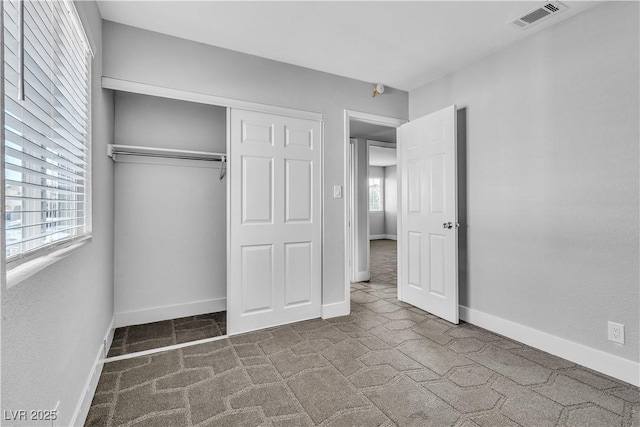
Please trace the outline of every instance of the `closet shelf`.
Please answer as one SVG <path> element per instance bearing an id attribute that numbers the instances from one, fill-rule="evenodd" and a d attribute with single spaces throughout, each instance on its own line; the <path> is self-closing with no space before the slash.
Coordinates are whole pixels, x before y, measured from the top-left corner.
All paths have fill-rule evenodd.
<path id="1" fill-rule="evenodd" d="M 225 162 L 227 157 L 225 153 L 206 152 L 150 147 L 136 146 L 113 144 L 108 144 L 108 154 L 114 161 L 118 161 L 118 156 L 124 155 L 129 156 L 139 156 L 152 157 L 167 158 L 191 160 L 216 161 Z"/>

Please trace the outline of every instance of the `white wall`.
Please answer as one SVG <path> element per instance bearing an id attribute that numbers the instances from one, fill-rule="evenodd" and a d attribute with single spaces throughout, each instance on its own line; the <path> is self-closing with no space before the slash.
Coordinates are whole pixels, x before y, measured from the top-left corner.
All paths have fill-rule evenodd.
<path id="1" fill-rule="evenodd" d="M 384 187 L 385 197 L 384 201 L 385 217 L 385 235 L 390 236 L 397 237 L 397 166 L 393 165 L 394 166 L 388 166 L 384 168 L 384 174 L 385 182 Z"/>
<path id="2" fill-rule="evenodd" d="M 410 118 L 415 118 L 454 103 L 466 110 L 466 202 L 468 251 L 467 282 L 460 290 L 461 305 L 630 360 L 638 361 L 640 344 L 639 267 L 639 4 L 635 2 L 606 2 L 472 65 L 410 93 Z M 625 324 L 627 344 L 623 346 L 607 341 L 607 324 L 609 320 Z"/>
<path id="3" fill-rule="evenodd" d="M 324 193 L 323 304 L 345 301 L 345 294 L 344 207 L 345 199 L 333 199 L 333 185 L 344 185 L 344 110 L 348 109 L 399 118 L 407 118 L 407 92 L 389 89 L 381 96 L 371 98 L 371 83 L 354 80 L 172 37 L 109 22 L 104 23 L 105 50 L 105 76 L 109 77 L 273 105 L 319 112 L 324 116 Z"/>
<path id="4" fill-rule="evenodd" d="M 384 203 L 383 205 L 383 210 L 379 212 L 368 212 L 369 218 L 369 236 L 380 236 L 386 234 L 385 227 L 385 218 Z M 382 179 L 383 187 L 382 186 L 383 198 L 383 203 L 386 198 L 384 180 L 384 167 L 369 166 L 369 178 L 378 178 Z M 366 209 L 368 210 L 368 203 L 367 203 Z M 367 183 L 367 191 L 368 189 L 368 181 Z"/>
<path id="5" fill-rule="evenodd" d="M 92 174 L 93 238 L 91 243 L 82 247 L 67 257 L 8 290 L 2 289 L 2 410 L 31 409 L 53 409 L 59 399 L 60 403 L 57 426 L 69 425 L 105 335 L 113 317 L 113 162 L 106 156 L 107 144 L 113 142 L 113 95 L 101 89 L 102 63 L 102 44 L 101 19 L 95 2 L 76 2 L 81 15 L 85 15 L 85 27 L 95 44 L 92 66 Z M 8 421 L 3 421 L 3 425 L 13 425 Z M 51 425 L 50 421 L 39 425 Z"/>
<path id="6" fill-rule="evenodd" d="M 226 182 L 218 180 L 219 165 L 208 162 L 172 161 L 135 157 L 129 162 L 116 164 L 115 179 L 115 298 L 116 326 L 141 323 L 223 310 L 226 306 Z M 115 142 L 121 144 L 201 151 L 226 152 L 226 108 L 128 93 L 117 93 L 115 100 Z"/>

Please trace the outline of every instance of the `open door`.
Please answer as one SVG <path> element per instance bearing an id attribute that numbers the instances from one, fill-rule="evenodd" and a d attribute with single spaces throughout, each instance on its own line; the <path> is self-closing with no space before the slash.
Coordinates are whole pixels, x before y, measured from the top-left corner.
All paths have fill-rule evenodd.
<path id="1" fill-rule="evenodd" d="M 457 193 L 456 156 L 456 106 L 451 106 L 403 125 L 399 129 L 398 163 L 400 178 L 400 194 L 401 218 L 398 235 L 399 267 L 399 299 L 453 323 L 459 323 L 458 280 Z"/>
<path id="2" fill-rule="evenodd" d="M 321 122 L 313 120 L 235 109 L 231 109 L 229 119 L 229 173 L 230 183 L 229 230 L 229 252 L 227 298 L 228 331 L 229 335 L 319 317 L 321 313 L 321 205 Z"/>

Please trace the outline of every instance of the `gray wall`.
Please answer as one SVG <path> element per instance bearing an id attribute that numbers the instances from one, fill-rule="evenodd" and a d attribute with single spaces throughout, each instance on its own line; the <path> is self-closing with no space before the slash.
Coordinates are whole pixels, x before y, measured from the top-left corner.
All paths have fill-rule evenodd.
<path id="1" fill-rule="evenodd" d="M 116 143 L 121 144 L 202 151 L 226 152 L 226 108 L 209 105 L 157 97 L 121 92 L 116 92 L 115 99 L 115 137 Z"/>
<path id="2" fill-rule="evenodd" d="M 389 236 L 397 236 L 397 191 L 397 166 L 393 165 L 394 166 L 388 166 L 384 168 L 384 172 L 385 182 L 384 187 L 385 197 L 384 201 L 385 217 L 385 234 Z"/>
<path id="3" fill-rule="evenodd" d="M 68 426 L 113 315 L 113 163 L 106 155 L 106 145 L 113 141 L 113 98 L 111 92 L 101 90 L 102 62 L 102 45 L 101 20 L 95 2 L 76 2 L 81 14 L 86 16 L 85 26 L 95 44 L 95 57 L 92 64 L 92 104 L 93 240 L 67 257 L 8 290 L 2 291 L 2 409 L 53 409 L 57 401 L 61 400 L 57 425 Z"/>
<path id="4" fill-rule="evenodd" d="M 345 199 L 333 199 L 333 185 L 344 185 L 344 109 L 348 109 L 399 118 L 406 118 L 408 114 L 407 92 L 392 89 L 386 90 L 383 96 L 371 97 L 371 83 L 354 80 L 172 37 L 105 21 L 103 34 L 105 38 L 104 75 L 109 77 L 279 106 L 319 112 L 324 115 L 324 197 L 323 304 L 344 300 L 344 207 Z"/>
<path id="5" fill-rule="evenodd" d="M 134 163 L 117 163 L 115 173 L 115 305 L 116 318 L 121 313 L 157 309 L 161 307 L 202 303 L 198 307 L 186 306 L 178 315 L 173 311 L 161 310 L 146 315 L 140 322 L 160 320 L 225 308 L 211 308 L 211 300 L 226 298 L 226 182 L 218 180 L 219 164 L 188 161 L 159 161 L 136 157 Z M 115 142 L 121 144 L 201 151 L 226 152 L 226 108 L 128 93 L 117 93 L 115 100 Z"/>
<path id="6" fill-rule="evenodd" d="M 385 217 L 384 204 L 383 206 L 383 210 L 379 212 L 369 212 L 369 232 L 370 236 L 382 235 L 386 234 L 385 227 Z M 385 195 L 384 174 L 384 167 L 369 166 L 369 178 L 382 178 L 383 188 L 383 203 L 386 199 Z M 366 207 L 367 211 L 368 211 L 368 197 L 367 198 L 367 203 Z M 368 181 L 367 183 L 367 191 L 368 189 Z"/>
<path id="7" fill-rule="evenodd" d="M 639 355 L 639 168 L 639 4 L 635 2 L 606 2 L 470 66 L 410 93 L 410 118 L 415 118 L 454 103 L 466 110 L 467 215 L 468 283 L 460 290 L 461 302 L 465 306 L 637 362 Z M 627 344 L 622 346 L 607 341 L 607 320 L 625 324 Z"/>

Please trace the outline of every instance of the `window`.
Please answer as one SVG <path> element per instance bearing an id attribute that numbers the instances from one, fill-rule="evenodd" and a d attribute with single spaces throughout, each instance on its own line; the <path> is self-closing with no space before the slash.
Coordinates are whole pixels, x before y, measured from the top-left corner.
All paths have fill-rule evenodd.
<path id="1" fill-rule="evenodd" d="M 6 237 L 5 255 L 7 262 L 32 259 L 54 246 L 74 241 L 90 234 L 90 49 L 72 1 L 53 1 L 7 0 L 3 2 L 4 36 L 4 137 L 5 215 Z"/>
<path id="2" fill-rule="evenodd" d="M 369 212 L 378 212 L 383 211 L 383 201 L 382 178 L 369 178 Z"/>

